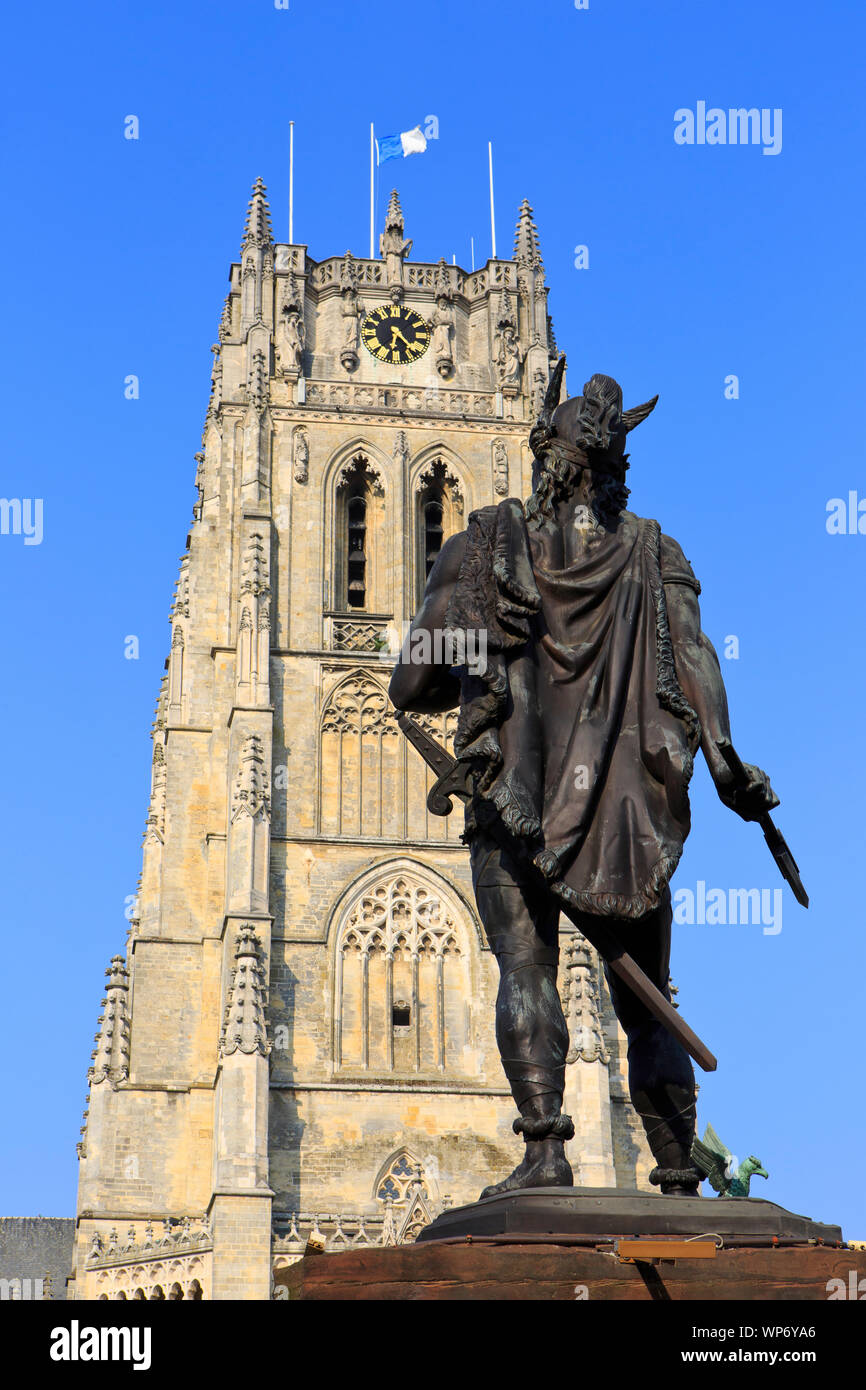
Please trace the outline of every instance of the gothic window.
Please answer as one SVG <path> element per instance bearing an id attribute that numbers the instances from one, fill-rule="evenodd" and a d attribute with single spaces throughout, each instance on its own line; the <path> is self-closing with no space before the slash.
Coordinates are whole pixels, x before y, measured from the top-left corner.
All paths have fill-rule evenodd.
<path id="1" fill-rule="evenodd" d="M 374 499 L 383 497 L 381 478 L 363 453 L 359 452 L 340 472 L 336 495 L 336 509 L 333 606 L 335 611 L 375 611 L 376 539 L 382 523 Z"/>
<path id="2" fill-rule="evenodd" d="M 468 962 L 456 923 L 457 913 L 419 876 L 401 873 L 381 879 L 357 898 L 347 912 L 337 934 L 334 1049 L 336 1067 L 379 1073 L 441 1073 L 447 1068 L 461 1070 L 467 1039 Z"/>
<path id="3" fill-rule="evenodd" d="M 425 800 L 435 778 L 414 749 L 401 736 L 383 684 L 361 670 L 345 676 L 325 697 L 320 729 L 318 830 L 325 835 L 403 840 L 457 841 L 463 829 L 463 814 L 458 805 L 448 818 L 431 814 Z M 452 711 L 439 715 L 416 714 L 412 717 L 451 753 L 458 714 Z"/>
<path id="4" fill-rule="evenodd" d="M 409 1185 L 418 1178 L 418 1166 L 410 1161 L 406 1152 L 402 1151 L 389 1165 L 385 1176 L 379 1181 L 376 1194 L 377 1200 L 384 1201 L 390 1197 L 392 1201 L 404 1202 Z"/>
<path id="5" fill-rule="evenodd" d="M 412 1243 L 422 1228 L 429 1224 L 441 1203 L 434 1201 L 430 1181 L 422 1163 L 405 1149 L 401 1149 L 384 1164 L 375 1183 L 375 1199 L 385 1207 L 385 1228 L 382 1241 L 399 1244 Z"/>
<path id="6" fill-rule="evenodd" d="M 321 787 L 319 799 L 322 831 L 326 834 L 396 838 L 399 834 L 399 809 L 396 789 L 402 751 L 395 719 L 382 684 L 359 672 L 342 681 L 330 694 L 324 708 L 321 727 Z"/>
<path id="7" fill-rule="evenodd" d="M 427 580 L 445 539 L 462 528 L 463 499 L 458 480 L 442 459 L 436 459 L 424 469 L 419 478 L 416 495 L 416 607 L 420 606 Z"/>

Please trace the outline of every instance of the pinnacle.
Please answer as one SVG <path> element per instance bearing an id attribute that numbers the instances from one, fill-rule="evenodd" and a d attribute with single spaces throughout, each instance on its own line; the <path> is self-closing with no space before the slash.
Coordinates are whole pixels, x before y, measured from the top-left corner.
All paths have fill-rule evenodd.
<path id="1" fill-rule="evenodd" d="M 391 193 L 386 218 L 386 226 L 394 220 L 402 224 L 403 218 L 398 191 L 395 187 Z"/>
<path id="2" fill-rule="evenodd" d="M 272 239 L 272 232 L 266 187 L 260 176 L 253 186 L 246 217 L 242 246 L 252 245 L 261 246 L 271 245 Z"/>
<path id="3" fill-rule="evenodd" d="M 533 215 L 533 210 L 525 197 L 520 207 L 515 233 L 514 248 L 514 259 L 533 268 L 542 269 L 542 264 L 538 234 Z"/>

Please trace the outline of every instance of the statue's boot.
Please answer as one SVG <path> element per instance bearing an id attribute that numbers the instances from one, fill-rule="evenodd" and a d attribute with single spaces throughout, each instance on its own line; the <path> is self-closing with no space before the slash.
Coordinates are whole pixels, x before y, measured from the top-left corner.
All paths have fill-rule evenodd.
<path id="1" fill-rule="evenodd" d="M 573 1174 L 563 1144 L 575 1135 L 571 1117 L 562 1113 L 566 1053 L 568 1035 L 551 967 L 548 962 L 503 977 L 497 1009 L 497 1035 L 503 1055 L 502 1064 L 520 1115 L 512 1124 L 515 1133 L 524 1135 L 525 1149 L 523 1160 L 505 1180 L 484 1188 L 481 1198 L 524 1188 L 539 1187 L 573 1187 Z M 524 1026 L 514 1026 L 515 1013 Z M 533 1019 L 532 1028 L 526 1028 L 525 1019 Z M 522 1010 L 507 1006 L 522 1003 Z M 533 1011 L 525 1007 L 531 998 Z M 514 1054 L 524 1052 L 524 1059 Z"/>
<path id="2" fill-rule="evenodd" d="M 663 1195 L 698 1196 L 701 1176 L 691 1157 L 696 1121 L 696 1095 L 693 1069 L 684 1049 L 654 1020 L 631 1035 L 629 1051 L 629 1085 L 632 1102 L 643 1123 L 648 1143 L 656 1163 L 649 1176 L 650 1183 L 659 1186 Z"/>
<path id="3" fill-rule="evenodd" d="M 524 1133 L 525 1151 L 522 1161 L 504 1181 L 486 1187 L 481 1194 L 483 1198 L 519 1189 L 539 1187 L 573 1187 L 573 1175 L 571 1166 L 565 1154 L 564 1142 L 574 1136 L 574 1127 L 570 1116 L 561 1113 L 561 1097 L 549 1095 L 542 1098 L 549 1104 L 546 1113 L 542 1113 L 545 1107 L 533 1099 L 524 1104 L 520 1118 L 514 1121 L 513 1127 L 516 1133 Z"/>

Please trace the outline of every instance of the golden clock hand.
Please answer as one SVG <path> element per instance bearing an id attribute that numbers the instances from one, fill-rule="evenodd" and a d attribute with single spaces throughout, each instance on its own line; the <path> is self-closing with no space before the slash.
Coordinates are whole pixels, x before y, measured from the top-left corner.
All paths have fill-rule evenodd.
<path id="1" fill-rule="evenodd" d="M 408 341 L 397 326 L 392 326 L 392 335 L 391 348 L 393 349 L 395 345 L 394 339 L 398 336 L 407 347 L 411 346 Z"/>

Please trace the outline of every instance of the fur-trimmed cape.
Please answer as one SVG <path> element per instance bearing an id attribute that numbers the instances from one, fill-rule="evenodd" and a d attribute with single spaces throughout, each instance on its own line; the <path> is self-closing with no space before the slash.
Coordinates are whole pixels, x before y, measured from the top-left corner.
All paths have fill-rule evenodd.
<path id="1" fill-rule="evenodd" d="M 527 531 L 522 502 L 512 499 L 470 514 L 464 557 L 445 620 L 449 629 L 486 632 L 487 666 L 482 676 L 464 670 L 455 752 L 475 770 L 475 795 L 467 810 L 467 837 L 495 816 L 519 840 L 559 896 L 581 911 L 635 919 L 654 909 L 680 858 L 690 826 L 688 787 L 701 728 L 677 680 L 664 593 L 665 581 L 698 585 L 677 544 L 661 534 L 658 523 L 623 512 L 614 530 L 596 529 L 577 559 L 564 568 L 553 567 L 558 551 L 554 526 Z"/>

